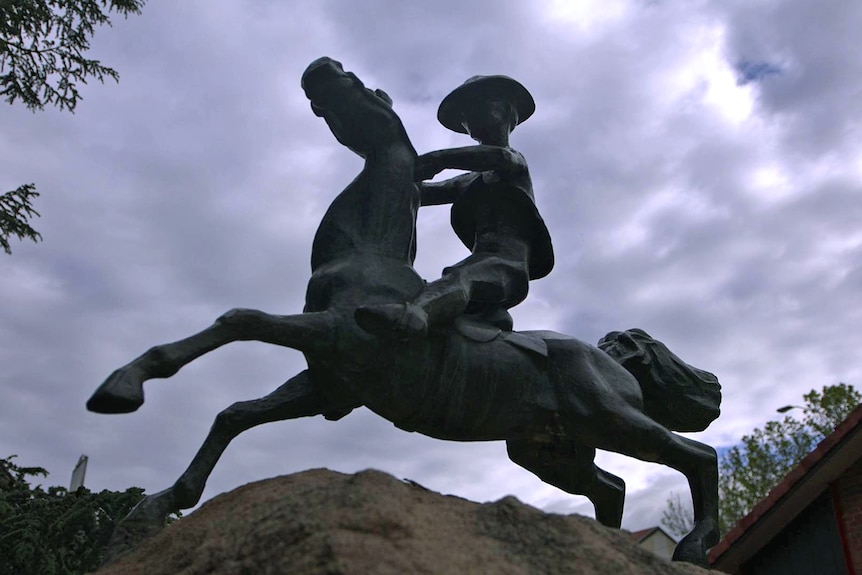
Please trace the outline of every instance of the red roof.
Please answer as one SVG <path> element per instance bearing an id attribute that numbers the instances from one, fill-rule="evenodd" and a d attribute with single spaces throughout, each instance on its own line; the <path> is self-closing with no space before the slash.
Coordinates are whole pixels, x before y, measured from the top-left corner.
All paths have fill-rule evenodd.
<path id="1" fill-rule="evenodd" d="M 666 536 L 667 538 L 675 541 L 675 539 L 669 535 L 659 526 L 648 528 L 633 532 L 630 533 L 631 537 L 639 543 L 643 542 L 646 539 L 651 535 L 656 532 L 660 532 Z"/>
<path id="2" fill-rule="evenodd" d="M 710 563 L 714 565 L 743 540 L 746 536 L 751 534 L 768 515 L 775 512 L 789 499 L 793 492 L 802 487 L 803 481 L 812 479 L 824 467 L 827 460 L 836 458 L 853 437 L 857 436 L 857 431 L 862 430 L 862 405 L 860 405 L 828 436 L 821 441 L 815 449 L 804 458 L 797 467 L 790 471 L 778 485 L 770 491 L 768 495 L 754 506 L 750 513 L 740 520 L 709 553 Z M 852 449 L 853 453 L 848 453 L 849 459 L 839 470 L 839 474 L 862 455 L 862 450 Z M 824 477 L 823 481 L 831 481 L 831 479 Z M 802 510 L 802 505 L 793 515 Z M 819 495 L 821 491 L 813 495 Z"/>
<path id="3" fill-rule="evenodd" d="M 653 532 L 657 529 L 660 529 L 657 527 L 652 527 L 629 533 L 632 538 L 639 542 L 643 540 L 647 536 Z"/>

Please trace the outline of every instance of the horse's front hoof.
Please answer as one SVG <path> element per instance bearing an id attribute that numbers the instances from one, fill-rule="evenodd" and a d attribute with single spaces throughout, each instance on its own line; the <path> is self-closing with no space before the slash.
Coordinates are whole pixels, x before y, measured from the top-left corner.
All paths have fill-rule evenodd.
<path id="1" fill-rule="evenodd" d="M 87 402 L 87 409 L 94 412 L 112 414 L 135 412 L 144 402 L 143 383 L 140 377 L 134 376 L 132 372 L 123 367 L 112 373 L 99 387 Z"/>

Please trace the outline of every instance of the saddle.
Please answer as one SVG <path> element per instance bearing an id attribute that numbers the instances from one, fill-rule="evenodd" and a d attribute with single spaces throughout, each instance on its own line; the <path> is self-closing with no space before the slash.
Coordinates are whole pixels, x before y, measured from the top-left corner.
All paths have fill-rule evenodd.
<path id="1" fill-rule="evenodd" d="M 511 317 L 506 310 L 502 310 L 509 319 L 503 318 L 503 321 L 472 314 L 465 314 L 457 318 L 454 323 L 456 332 L 467 339 L 480 343 L 488 343 L 493 341 L 500 340 L 521 350 L 526 352 L 535 360 L 546 366 L 548 357 L 548 350 L 546 342 L 541 336 L 542 332 L 520 332 L 512 331 Z"/>

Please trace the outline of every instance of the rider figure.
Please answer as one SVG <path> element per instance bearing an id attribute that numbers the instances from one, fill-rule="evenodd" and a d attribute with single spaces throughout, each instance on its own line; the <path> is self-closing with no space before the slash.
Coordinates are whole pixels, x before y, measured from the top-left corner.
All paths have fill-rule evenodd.
<path id="1" fill-rule="evenodd" d="M 509 135 L 516 125 L 526 120 L 536 110 L 533 98 L 521 84 L 507 76 L 474 76 L 444 98 L 438 110 L 438 120 L 446 127 L 456 132 L 469 134 L 479 145 L 435 151 L 418 157 L 416 168 L 416 180 L 427 180 L 445 169 L 461 169 L 469 172 L 444 181 L 420 183 L 422 205 L 452 204 L 451 224 L 459 239 L 473 252 L 466 259 L 444 270 L 441 278 L 427 285 L 413 301 L 402 304 L 384 304 L 360 307 L 355 319 L 364 330 L 379 335 L 394 335 L 402 339 L 422 338 L 430 327 L 450 323 L 465 312 L 509 332 L 513 321 L 507 310 L 527 298 L 529 280 L 544 277 L 552 270 L 554 259 L 550 236 L 535 204 L 531 180 L 524 157 L 509 146 Z"/>

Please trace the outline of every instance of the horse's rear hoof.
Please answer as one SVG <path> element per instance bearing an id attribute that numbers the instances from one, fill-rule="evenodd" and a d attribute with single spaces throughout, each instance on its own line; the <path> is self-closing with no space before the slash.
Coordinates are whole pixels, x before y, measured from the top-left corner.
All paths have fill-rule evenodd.
<path id="1" fill-rule="evenodd" d="M 87 402 L 87 409 L 94 412 L 110 414 L 129 413 L 137 410 L 144 402 L 142 382 L 137 382 L 125 369 L 119 369 L 112 373 L 96 391 Z"/>
<path id="2" fill-rule="evenodd" d="M 136 548 L 141 542 L 154 536 L 164 527 L 170 514 L 177 511 L 176 499 L 172 489 L 167 489 L 155 494 L 144 497 L 130 512 L 127 516 L 118 523 L 109 541 L 102 567 L 113 562 Z"/>
<path id="3" fill-rule="evenodd" d="M 138 544 L 151 537 L 160 531 L 162 527 L 145 525 L 126 525 L 120 522 L 115 529 L 109 540 L 104 557 L 100 566 L 103 567 L 109 565 L 134 550 Z"/>

